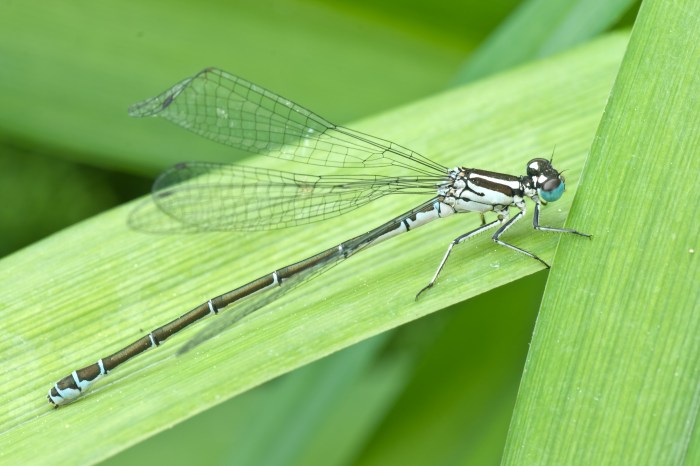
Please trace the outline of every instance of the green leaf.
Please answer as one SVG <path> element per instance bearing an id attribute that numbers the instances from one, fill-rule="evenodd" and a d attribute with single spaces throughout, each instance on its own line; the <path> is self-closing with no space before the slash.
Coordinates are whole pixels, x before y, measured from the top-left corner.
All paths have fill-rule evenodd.
<path id="1" fill-rule="evenodd" d="M 542 58 L 562 51 L 591 39 L 614 25 L 638 0 L 528 0 L 521 3 L 516 10 L 505 20 L 469 58 L 454 81 L 458 83 L 465 83 L 515 66 L 536 58 Z"/>
<path id="2" fill-rule="evenodd" d="M 546 290 L 505 451 L 504 464 L 676 464 L 698 464 L 700 451 L 697 432 L 700 362 L 700 268 L 698 264 L 700 233 L 697 222 L 700 127 L 698 104 L 700 88 L 700 4 L 692 0 L 673 2 L 645 0 L 589 159 L 569 222 L 595 235 L 590 245 L 564 238 Z"/>
<path id="3" fill-rule="evenodd" d="M 374 247 L 273 304 L 274 312 L 260 313 L 182 357 L 174 357 L 179 345 L 198 329 L 187 329 L 160 347 L 115 370 L 77 402 L 56 411 L 49 409 L 44 395 L 55 380 L 114 351 L 214 295 L 371 228 L 424 200 L 399 197 L 311 227 L 250 235 L 210 234 L 187 236 L 154 236 L 128 230 L 125 223 L 131 205 L 120 207 L 65 230 L 1 261 L 0 280 L 3 284 L 0 315 L 5 335 L 0 346 L 4 359 L 4 380 L 17 382 L 0 394 L 3 461 L 18 463 L 30 457 L 36 462 L 94 462 L 256 385 L 368 337 L 540 270 L 541 265 L 481 238 L 459 247 L 435 288 L 416 303 L 413 297 L 431 276 L 449 240 L 479 224 L 478 216 L 453 217 Z M 438 96 L 356 124 L 354 128 L 399 142 L 448 165 L 457 163 L 519 174 L 530 156 L 549 155 L 556 143 L 556 164 L 568 170 L 568 194 L 544 210 L 543 222 L 561 226 L 570 207 L 578 177 L 627 38 L 618 34 L 571 53 L 482 83 Z M 548 259 L 552 257 L 559 236 L 533 233 L 527 219 L 508 231 L 511 241 Z M 153 127 L 168 123 L 154 120 L 138 122 Z M 203 152 L 214 144 L 201 140 Z M 258 157 L 254 162 L 264 165 L 271 162 Z M 585 221 L 575 225 L 585 231 Z"/>

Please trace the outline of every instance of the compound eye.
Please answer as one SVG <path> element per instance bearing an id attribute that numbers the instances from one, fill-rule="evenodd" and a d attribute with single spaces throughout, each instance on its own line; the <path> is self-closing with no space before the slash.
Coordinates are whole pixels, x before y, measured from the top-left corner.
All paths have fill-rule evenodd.
<path id="1" fill-rule="evenodd" d="M 546 202 L 553 202 L 557 200 L 562 196 L 565 189 L 565 184 L 562 179 L 558 178 L 552 178 L 545 181 L 538 189 L 538 193 L 541 198 Z"/>

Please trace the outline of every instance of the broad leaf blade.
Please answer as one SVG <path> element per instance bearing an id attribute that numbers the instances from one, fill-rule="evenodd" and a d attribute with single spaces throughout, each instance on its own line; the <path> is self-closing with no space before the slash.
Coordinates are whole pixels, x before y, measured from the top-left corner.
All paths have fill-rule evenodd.
<path id="1" fill-rule="evenodd" d="M 588 246 L 564 238 L 546 291 L 507 443 L 504 464 L 697 464 L 697 421 L 699 406 L 700 269 L 697 258 L 700 237 L 696 213 L 698 202 L 697 176 L 700 172 L 700 119 L 697 110 L 700 87 L 700 4 L 691 0 L 675 2 L 649 0 L 644 3 L 610 101 L 598 132 L 569 224 L 582 225 L 595 237 Z"/>

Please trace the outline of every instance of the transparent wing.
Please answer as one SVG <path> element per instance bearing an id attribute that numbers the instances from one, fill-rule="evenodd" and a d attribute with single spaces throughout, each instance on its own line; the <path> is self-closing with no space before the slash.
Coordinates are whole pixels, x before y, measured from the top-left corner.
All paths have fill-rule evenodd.
<path id="1" fill-rule="evenodd" d="M 225 164 L 191 162 L 178 164 L 163 172 L 154 184 L 152 199 L 159 210 L 167 215 L 167 221 L 179 224 L 181 228 L 174 226 L 169 230 L 185 232 L 206 231 L 255 231 L 284 228 L 322 220 L 349 212 L 378 198 L 393 193 L 424 194 L 434 194 L 439 185 L 445 182 L 444 178 L 428 177 L 392 177 L 365 175 L 339 176 L 335 175 L 315 176 L 259 168 Z M 140 212 L 135 211 L 129 224 L 141 223 L 139 230 L 154 231 L 164 231 L 158 224 L 158 215 L 147 221 L 134 222 L 133 216 Z"/>
<path id="2" fill-rule="evenodd" d="M 391 142 L 335 125 L 310 111 L 274 93 L 238 77 L 214 68 L 207 68 L 193 77 L 186 79 L 159 95 L 131 106 L 128 113 L 134 117 L 160 116 L 202 136 L 233 147 L 282 159 L 320 166 L 354 168 L 397 166 L 406 167 L 422 173 L 446 173 L 446 168 L 417 153 Z"/>

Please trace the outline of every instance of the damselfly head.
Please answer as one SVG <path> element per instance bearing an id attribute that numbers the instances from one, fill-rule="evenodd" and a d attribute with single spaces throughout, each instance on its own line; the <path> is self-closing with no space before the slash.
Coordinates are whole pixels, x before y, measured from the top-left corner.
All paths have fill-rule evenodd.
<path id="1" fill-rule="evenodd" d="M 550 161 L 540 158 L 536 158 L 528 162 L 527 167 L 527 174 L 533 181 L 539 196 L 545 202 L 552 202 L 557 200 L 562 196 L 565 189 L 564 177 L 553 167 Z"/>

